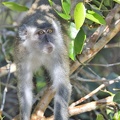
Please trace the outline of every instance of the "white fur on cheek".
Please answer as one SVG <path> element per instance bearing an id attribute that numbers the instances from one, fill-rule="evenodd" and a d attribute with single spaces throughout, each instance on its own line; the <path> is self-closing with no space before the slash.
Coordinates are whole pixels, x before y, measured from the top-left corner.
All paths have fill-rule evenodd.
<path id="1" fill-rule="evenodd" d="M 29 34 L 32 35 L 36 32 L 37 28 L 33 26 L 29 26 L 28 28 L 27 26 L 27 31 L 29 31 Z"/>

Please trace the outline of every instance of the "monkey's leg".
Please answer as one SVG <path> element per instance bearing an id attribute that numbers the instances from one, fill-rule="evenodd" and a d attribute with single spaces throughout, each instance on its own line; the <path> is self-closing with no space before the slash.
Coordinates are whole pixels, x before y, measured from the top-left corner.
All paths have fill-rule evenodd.
<path id="1" fill-rule="evenodd" d="M 68 105 L 71 93 L 71 84 L 69 82 L 69 76 L 63 68 L 64 67 L 58 66 L 57 65 L 53 71 L 54 77 L 53 82 L 53 86 L 56 91 L 56 93 L 54 101 L 54 116 L 55 116 L 54 120 L 68 120 Z"/>
<path id="2" fill-rule="evenodd" d="M 68 106 L 70 95 L 70 90 L 68 89 L 71 89 L 66 87 L 69 86 L 71 87 L 69 84 L 66 86 L 64 84 L 60 84 L 58 88 L 57 89 L 55 97 L 55 102 L 54 100 L 55 105 L 54 110 L 55 108 L 54 116 L 55 114 L 55 120 L 68 120 Z"/>
<path id="3" fill-rule="evenodd" d="M 30 117 L 32 105 L 32 98 L 33 100 L 32 89 L 33 85 L 32 84 L 32 73 L 29 71 L 25 69 L 19 69 L 17 73 L 18 75 L 17 74 L 18 78 L 18 95 L 20 106 L 20 120 L 30 120 Z"/>

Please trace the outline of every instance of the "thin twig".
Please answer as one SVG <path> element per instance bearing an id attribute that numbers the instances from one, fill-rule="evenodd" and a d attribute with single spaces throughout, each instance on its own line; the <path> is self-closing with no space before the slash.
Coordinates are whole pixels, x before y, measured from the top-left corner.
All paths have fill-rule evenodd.
<path id="1" fill-rule="evenodd" d="M 16 87 L 12 85 L 8 84 L 8 87 L 14 89 L 16 89 Z M 0 82 L 1 85 L 6 86 L 6 83 Z"/>
<path id="2" fill-rule="evenodd" d="M 107 106 L 108 105 L 114 104 L 115 106 L 115 103 L 113 101 L 113 96 L 109 96 L 109 97 L 96 101 L 91 102 L 84 104 L 74 107 L 69 107 L 69 112 L 70 116 L 76 115 L 82 113 L 90 111 L 95 110 L 102 107 L 103 108 Z"/>
<path id="3" fill-rule="evenodd" d="M 105 48 L 115 48 L 120 47 L 120 42 L 116 43 L 114 43 L 105 45 L 104 49 Z"/>
<path id="4" fill-rule="evenodd" d="M 95 94 L 103 88 L 116 82 L 116 80 L 120 80 L 120 77 L 117 78 L 113 80 L 108 81 L 102 84 L 94 90 L 87 95 L 82 98 L 79 100 L 71 104 L 70 107 L 73 107 L 79 104 L 89 98 Z"/>
<path id="5" fill-rule="evenodd" d="M 4 76 L 4 75 L 8 74 L 9 66 L 9 64 L 7 64 L 7 65 L 0 68 L 0 77 Z M 10 73 L 12 73 L 16 71 L 16 65 L 13 63 L 12 62 L 10 69 Z"/>
<path id="6" fill-rule="evenodd" d="M 6 95 L 8 90 L 8 86 L 10 78 L 11 73 L 10 72 L 11 62 L 9 65 L 7 80 L 6 85 L 4 89 L 2 98 L 2 102 L 0 110 L 0 113 L 2 113 L 2 111 L 3 111 L 6 98 Z"/>
<path id="7" fill-rule="evenodd" d="M 71 79 L 74 79 L 78 81 L 85 82 L 102 82 L 102 83 L 111 81 L 120 82 L 120 76 L 116 77 L 118 78 L 112 79 L 104 79 L 106 78 L 98 79 L 87 79 L 80 77 L 75 74 L 75 75 L 72 76 Z"/>
<path id="8" fill-rule="evenodd" d="M 94 64 L 96 63 L 92 64 L 94 63 L 88 63 L 84 65 L 87 65 L 94 66 L 107 67 L 111 67 L 115 66 L 120 65 L 120 62 L 116 62 L 118 63 L 106 64 Z"/>

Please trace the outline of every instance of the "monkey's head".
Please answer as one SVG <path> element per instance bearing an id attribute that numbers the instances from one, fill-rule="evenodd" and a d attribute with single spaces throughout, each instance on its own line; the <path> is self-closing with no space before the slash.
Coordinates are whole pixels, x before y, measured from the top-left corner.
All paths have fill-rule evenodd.
<path id="1" fill-rule="evenodd" d="M 55 51 L 55 49 L 59 49 L 62 44 L 63 46 L 63 41 L 60 28 L 60 23 L 59 25 L 58 21 L 56 22 L 52 20 L 51 23 L 47 21 L 42 22 L 38 23 L 33 23 L 32 25 L 28 23 L 24 24 L 22 24 L 19 28 L 18 32 L 18 36 L 20 43 L 21 44 L 30 52 L 40 52 L 45 54 L 49 54 Z"/>

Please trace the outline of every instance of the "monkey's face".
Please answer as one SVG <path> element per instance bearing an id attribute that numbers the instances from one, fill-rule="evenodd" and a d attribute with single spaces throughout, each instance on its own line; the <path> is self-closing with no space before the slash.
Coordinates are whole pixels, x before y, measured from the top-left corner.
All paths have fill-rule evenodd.
<path id="1" fill-rule="evenodd" d="M 29 52 L 37 52 L 35 51 L 43 53 L 48 54 L 52 53 L 55 49 L 60 44 L 59 41 L 61 39 L 60 35 L 59 35 L 60 33 L 56 26 L 55 27 L 55 23 L 54 25 L 42 24 L 44 25 L 36 26 L 38 27 L 32 26 L 22 25 L 19 30 L 19 36 L 21 43 Z M 59 40 L 58 39 L 59 36 Z"/>
<path id="2" fill-rule="evenodd" d="M 35 36 L 36 36 L 38 41 L 39 41 L 39 46 L 42 51 L 42 52 L 46 53 L 50 53 L 54 51 L 54 46 L 55 48 L 54 44 L 55 42 L 53 33 L 54 34 L 55 33 L 55 29 L 51 27 L 47 28 L 41 29 L 39 29 L 36 31 Z"/>

